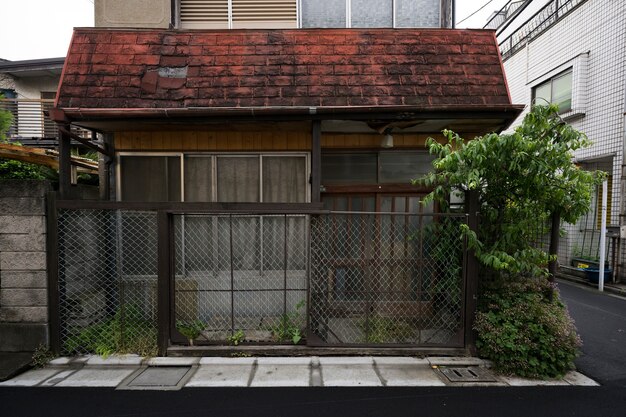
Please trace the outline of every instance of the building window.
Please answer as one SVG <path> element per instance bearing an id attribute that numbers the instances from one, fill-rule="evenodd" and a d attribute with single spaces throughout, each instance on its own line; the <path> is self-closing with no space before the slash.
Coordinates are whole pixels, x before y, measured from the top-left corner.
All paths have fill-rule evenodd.
<path id="1" fill-rule="evenodd" d="M 557 104 L 559 108 L 559 113 L 564 113 L 572 110 L 572 68 L 571 68 L 551 78 L 532 88 L 532 97 L 535 104 L 540 105 L 550 103 Z"/>
<path id="2" fill-rule="evenodd" d="M 120 166 L 119 173 L 120 194 L 118 198 L 122 201 L 143 201 L 147 202 L 170 201 L 213 202 L 261 202 L 284 203 L 303 203 L 309 201 L 310 197 L 308 185 L 308 154 L 127 154 L 121 153 L 119 157 Z"/>
<path id="3" fill-rule="evenodd" d="M 275 0 L 271 1 L 261 0 L 180 0 L 180 26 L 184 29 L 230 29 L 253 28 L 270 28 L 274 29 L 298 27 L 298 0 Z"/>
<path id="4" fill-rule="evenodd" d="M 321 180 L 323 185 L 346 184 L 409 184 L 412 179 L 420 178 L 432 170 L 432 162 L 435 158 L 427 152 L 421 151 L 406 151 L 386 151 L 355 153 L 349 152 L 323 153 L 322 158 Z"/>

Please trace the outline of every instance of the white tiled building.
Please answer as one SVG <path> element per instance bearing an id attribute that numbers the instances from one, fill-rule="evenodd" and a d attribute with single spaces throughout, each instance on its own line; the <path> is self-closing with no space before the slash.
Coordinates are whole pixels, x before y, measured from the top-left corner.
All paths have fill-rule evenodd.
<path id="1" fill-rule="evenodd" d="M 622 197 L 626 184 L 626 174 L 623 167 L 625 140 L 626 80 L 626 2 L 606 0 L 529 0 L 509 2 L 510 14 L 504 22 L 499 22 L 497 33 L 513 103 L 530 105 L 533 99 L 539 104 L 542 97 L 560 103 L 562 117 L 577 129 L 583 131 L 593 143 L 591 147 L 577 152 L 575 158 L 582 168 L 605 170 L 609 176 L 609 204 L 607 224 L 614 226 L 625 224 L 626 203 Z M 588 216 L 575 225 L 568 227 L 568 235 L 561 245 L 561 262 L 570 262 L 572 257 L 579 254 L 597 256 L 599 235 L 599 213 L 597 201 L 600 194 L 596 193 L 596 200 Z M 513 125 L 519 124 L 524 116 L 525 111 Z M 619 275 L 624 276 L 624 267 Z"/>

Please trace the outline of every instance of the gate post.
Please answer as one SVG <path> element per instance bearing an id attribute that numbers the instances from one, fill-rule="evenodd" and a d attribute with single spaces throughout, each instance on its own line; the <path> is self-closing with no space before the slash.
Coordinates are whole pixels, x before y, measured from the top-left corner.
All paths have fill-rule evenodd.
<path id="1" fill-rule="evenodd" d="M 46 193 L 46 241 L 48 285 L 48 309 L 49 341 L 50 349 L 55 355 L 59 355 L 61 351 L 61 343 L 60 300 L 59 279 L 58 216 L 56 200 L 57 196 L 55 191 Z"/>
<path id="2" fill-rule="evenodd" d="M 157 343 L 159 356 L 166 356 L 169 343 L 170 335 L 169 317 L 170 315 L 170 290 L 171 268 L 171 259 L 172 253 L 170 249 L 171 245 L 170 238 L 170 217 L 166 211 L 157 211 L 158 251 L 158 272 L 157 295 L 157 316 L 158 330 Z"/>
<path id="3" fill-rule="evenodd" d="M 466 270 L 465 279 L 465 346 L 473 356 L 476 354 L 476 334 L 473 328 L 477 305 L 479 264 L 474 251 L 466 247 L 467 261 L 465 266 Z M 477 190 L 473 190 L 465 192 L 465 202 L 468 226 L 471 231 L 478 232 L 479 196 Z"/>

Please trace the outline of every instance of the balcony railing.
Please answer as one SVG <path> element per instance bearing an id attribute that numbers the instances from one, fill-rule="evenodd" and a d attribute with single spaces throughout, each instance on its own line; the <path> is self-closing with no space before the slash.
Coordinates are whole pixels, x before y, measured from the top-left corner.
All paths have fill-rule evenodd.
<path id="1" fill-rule="evenodd" d="M 531 41 L 547 30 L 579 6 L 588 0 L 552 0 L 518 28 L 518 29 L 500 43 L 501 54 L 504 60 L 507 59 Z"/>
<path id="2" fill-rule="evenodd" d="M 17 141 L 27 146 L 48 147 L 56 147 L 59 136 L 59 132 L 55 122 L 53 122 L 45 113 L 52 108 L 54 104 L 54 100 L 50 99 L 16 99 L 0 99 L 0 109 L 8 111 L 13 115 L 13 121 L 7 133 L 7 138 L 11 141 Z M 76 127 L 72 127 L 72 132 L 77 134 L 85 138 L 91 137 L 91 132 L 87 130 Z"/>

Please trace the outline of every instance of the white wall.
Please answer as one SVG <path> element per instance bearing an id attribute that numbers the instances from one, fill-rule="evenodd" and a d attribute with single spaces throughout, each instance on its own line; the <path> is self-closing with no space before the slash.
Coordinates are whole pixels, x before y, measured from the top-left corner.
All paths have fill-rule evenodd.
<path id="1" fill-rule="evenodd" d="M 618 224 L 619 220 L 623 151 L 625 134 L 624 120 L 626 89 L 626 1 L 593 0 L 588 1 L 504 62 L 504 66 L 513 103 L 530 105 L 532 87 L 555 73 L 572 66 L 574 71 L 573 89 L 574 104 L 573 113 L 584 111 L 584 116 L 566 120 L 576 128 L 586 133 L 593 144 L 590 148 L 577 151 L 574 158 L 582 162 L 607 155 L 613 155 L 613 194 L 611 223 Z M 527 109 L 513 125 L 519 124 L 526 113 Z"/>

